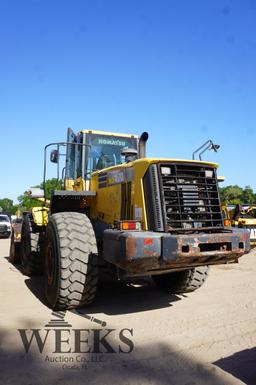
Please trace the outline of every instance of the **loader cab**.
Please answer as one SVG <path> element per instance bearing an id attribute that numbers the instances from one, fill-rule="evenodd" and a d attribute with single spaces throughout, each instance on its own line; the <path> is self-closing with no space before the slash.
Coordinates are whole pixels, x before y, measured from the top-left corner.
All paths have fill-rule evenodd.
<path id="1" fill-rule="evenodd" d="M 103 169 L 109 167 L 121 164 L 125 162 L 125 158 L 122 154 L 122 150 L 125 148 L 132 148 L 136 150 L 138 146 L 138 142 L 137 138 L 133 137 L 127 137 L 118 135 L 109 135 L 98 133 L 89 132 L 85 134 L 85 142 L 87 146 L 87 155 L 85 158 L 87 174 L 91 172 Z"/>
<path id="2" fill-rule="evenodd" d="M 87 130 L 79 132 L 76 136 L 71 129 L 68 129 L 67 142 L 71 144 L 67 145 L 66 162 L 66 167 L 65 180 L 67 181 L 80 179 L 84 181 L 85 183 L 91 179 L 91 174 L 96 171 L 113 166 L 119 165 L 125 162 L 125 155 L 121 153 L 125 149 L 132 149 L 138 151 L 139 141 L 138 136 L 134 135 L 118 134 L 96 131 Z"/>

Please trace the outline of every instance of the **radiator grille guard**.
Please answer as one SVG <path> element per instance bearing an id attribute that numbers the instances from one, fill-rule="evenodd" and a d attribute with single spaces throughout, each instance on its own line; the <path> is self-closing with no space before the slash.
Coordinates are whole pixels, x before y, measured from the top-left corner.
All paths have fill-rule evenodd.
<path id="1" fill-rule="evenodd" d="M 215 168 L 210 166 L 204 165 L 180 163 L 165 163 L 151 165 L 144 179 L 144 186 L 148 217 L 150 230 L 157 231 L 206 231 L 219 230 L 223 228 L 223 223 Z"/>

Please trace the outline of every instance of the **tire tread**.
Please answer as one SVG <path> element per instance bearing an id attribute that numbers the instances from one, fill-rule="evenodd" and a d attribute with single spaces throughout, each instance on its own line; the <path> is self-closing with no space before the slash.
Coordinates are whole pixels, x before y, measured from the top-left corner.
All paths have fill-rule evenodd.
<path id="1" fill-rule="evenodd" d="M 50 218 L 50 223 L 55 229 L 58 239 L 60 258 L 60 279 L 56 302 L 53 307 L 59 310 L 76 308 L 85 305 L 89 305 L 93 300 L 96 294 L 98 277 L 97 254 L 97 248 L 95 236 L 90 221 L 85 214 L 69 212 L 55 213 Z"/>

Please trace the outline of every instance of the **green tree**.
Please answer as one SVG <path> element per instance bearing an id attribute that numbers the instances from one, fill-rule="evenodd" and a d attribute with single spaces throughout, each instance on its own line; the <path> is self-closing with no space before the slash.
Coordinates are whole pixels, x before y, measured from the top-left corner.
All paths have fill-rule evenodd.
<path id="1" fill-rule="evenodd" d="M 45 185 L 45 195 L 46 199 L 50 199 L 53 191 L 55 190 L 59 190 L 61 189 L 62 181 L 60 180 L 55 179 L 57 178 L 54 178 L 46 180 Z M 42 189 L 44 188 L 44 186 L 43 182 L 42 182 L 39 187 Z"/>
<path id="2" fill-rule="evenodd" d="M 230 185 L 219 189 L 221 190 L 220 191 L 220 194 L 222 203 L 223 202 L 226 202 L 230 204 L 241 204 L 243 203 L 242 200 L 243 189 L 237 185 Z"/>
<path id="3" fill-rule="evenodd" d="M 28 193 L 27 191 L 22 194 L 23 195 L 18 196 L 19 205 L 21 212 L 26 211 L 32 210 L 30 209 L 33 207 L 37 207 L 42 205 L 42 201 L 41 203 L 39 200 L 32 198 L 31 197 Z M 33 187 L 35 187 L 34 185 Z"/>
<path id="4" fill-rule="evenodd" d="M 16 211 L 18 206 L 13 204 L 13 200 L 12 200 L 8 198 L 2 198 L 4 199 L 0 199 L 0 211 L 7 212 L 11 214 L 15 214 Z"/>
<path id="5" fill-rule="evenodd" d="M 35 198 L 33 198 L 29 195 L 27 191 L 18 197 L 18 199 L 20 206 L 21 211 L 27 211 L 31 210 L 32 207 L 35 207 L 42 206 L 43 202 Z M 46 180 L 45 185 L 45 198 L 50 200 L 53 190 L 62 188 L 61 187 L 61 180 L 57 181 L 57 178 L 54 178 Z M 43 187 L 44 187 L 43 182 L 39 185 L 33 186 L 35 188 L 39 188 L 43 189 Z"/>
<path id="6" fill-rule="evenodd" d="M 247 204 L 245 203 L 251 204 L 249 203 L 254 203 L 256 202 L 255 197 L 255 195 L 252 188 L 249 186 L 245 186 L 244 190 L 243 188 L 243 193 L 241 198 L 243 202 L 243 203 Z"/>
<path id="7" fill-rule="evenodd" d="M 230 204 L 246 204 L 255 203 L 256 201 L 256 195 L 253 191 L 253 189 L 249 186 L 245 186 L 245 188 L 244 189 L 240 187 L 237 185 L 228 185 L 230 186 L 223 187 L 219 189 L 220 193 L 221 201 Z"/>

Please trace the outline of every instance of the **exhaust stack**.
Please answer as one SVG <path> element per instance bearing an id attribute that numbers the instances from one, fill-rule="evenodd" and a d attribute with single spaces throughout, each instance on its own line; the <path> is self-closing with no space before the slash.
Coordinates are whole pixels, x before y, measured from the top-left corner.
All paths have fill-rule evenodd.
<path id="1" fill-rule="evenodd" d="M 146 143 L 148 139 L 149 136 L 147 132 L 143 132 L 140 137 L 139 140 L 139 149 L 138 158 L 145 158 L 146 156 Z"/>

